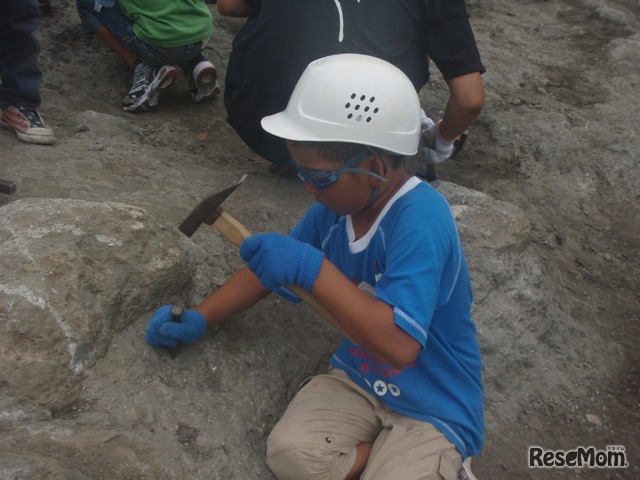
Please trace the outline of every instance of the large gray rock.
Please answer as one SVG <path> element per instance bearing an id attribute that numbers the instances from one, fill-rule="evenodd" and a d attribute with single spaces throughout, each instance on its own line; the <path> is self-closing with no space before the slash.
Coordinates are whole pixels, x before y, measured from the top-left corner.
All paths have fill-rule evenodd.
<path id="1" fill-rule="evenodd" d="M 2 404 L 10 397 L 15 402 L 59 410 L 77 399 L 84 375 L 108 349 L 113 335 L 157 302 L 157 298 L 180 298 L 187 294 L 192 282 L 192 269 L 184 249 L 178 242 L 178 234 L 157 224 L 144 210 L 121 204 L 48 199 L 26 199 L 12 202 L 0 210 L 2 221 L 0 228 L 0 383 L 2 387 Z"/>

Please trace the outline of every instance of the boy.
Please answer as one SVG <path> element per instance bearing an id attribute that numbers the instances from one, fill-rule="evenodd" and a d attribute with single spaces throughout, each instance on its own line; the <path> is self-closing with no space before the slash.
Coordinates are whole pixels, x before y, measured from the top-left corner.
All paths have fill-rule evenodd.
<path id="1" fill-rule="evenodd" d="M 472 296 L 466 264 L 450 209 L 442 196 L 429 185 L 409 176 L 403 168 L 403 157 L 417 152 L 420 130 L 420 104 L 413 85 L 401 71 L 383 60 L 356 54 L 339 54 L 312 62 L 300 78 L 285 111 L 262 119 L 265 130 L 286 139 L 299 177 L 318 201 L 288 236 L 272 233 L 248 237 L 239 250 L 247 265 L 197 307 L 182 314 L 181 323 L 171 322 L 170 305 L 156 311 L 147 329 L 147 342 L 155 347 L 194 342 L 211 326 L 257 302 L 273 290 L 291 299 L 288 284 L 306 288 L 333 315 L 346 338 L 332 358 L 329 374 L 316 376 L 299 391 L 271 433 L 267 445 L 267 463 L 278 479 L 455 479 L 464 459 L 480 452 L 483 435 L 481 360 L 470 312 Z"/>

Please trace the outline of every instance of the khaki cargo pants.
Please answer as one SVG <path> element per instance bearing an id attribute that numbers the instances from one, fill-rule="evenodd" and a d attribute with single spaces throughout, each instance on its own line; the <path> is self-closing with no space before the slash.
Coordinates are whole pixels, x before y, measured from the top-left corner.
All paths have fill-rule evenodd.
<path id="1" fill-rule="evenodd" d="M 327 374 L 314 377 L 296 395 L 271 433 L 267 443 L 267 463 L 278 480 L 343 480 L 354 463 L 357 444 L 364 442 L 375 442 L 361 480 L 434 480 L 438 479 L 455 480 L 462 463 L 461 456 L 454 445 L 431 424 L 407 417 L 391 411 L 376 398 L 363 390 L 348 378 L 343 370 L 333 369 Z"/>

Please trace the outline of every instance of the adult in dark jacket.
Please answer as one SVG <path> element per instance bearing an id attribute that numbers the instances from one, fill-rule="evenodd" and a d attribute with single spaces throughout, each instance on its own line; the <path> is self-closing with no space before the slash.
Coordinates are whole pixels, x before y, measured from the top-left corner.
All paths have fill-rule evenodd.
<path id="1" fill-rule="evenodd" d="M 422 124 L 437 131 L 435 147 L 421 151 L 430 163 L 439 163 L 450 157 L 454 141 L 475 121 L 484 104 L 484 88 L 480 77 L 484 70 L 468 18 L 464 0 L 311 0 L 217 0 L 217 9 L 222 16 L 249 17 L 234 39 L 226 75 L 224 94 L 229 123 L 248 146 L 256 153 L 272 163 L 271 171 L 283 173 L 289 171 L 291 158 L 284 141 L 264 131 L 259 123 L 263 117 L 283 110 L 301 73 L 311 61 L 329 55 L 341 53 L 357 53 L 370 55 L 386 60 L 399 68 L 409 77 L 418 92 L 429 79 L 429 63 L 434 63 L 448 85 L 450 94 L 442 119 L 435 125 L 428 119 Z"/>

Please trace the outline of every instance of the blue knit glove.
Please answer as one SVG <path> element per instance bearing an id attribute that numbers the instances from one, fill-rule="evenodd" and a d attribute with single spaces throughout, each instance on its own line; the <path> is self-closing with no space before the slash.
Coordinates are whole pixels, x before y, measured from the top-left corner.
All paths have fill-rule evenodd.
<path id="1" fill-rule="evenodd" d="M 277 290 L 288 285 L 299 285 L 310 291 L 319 274 L 324 256 L 322 252 L 311 245 L 281 234 L 273 233 L 267 233 L 252 236 L 246 239 L 240 247 L 240 255 L 247 263 L 250 270 L 255 273 L 264 287 L 273 290 Z"/>
<path id="2" fill-rule="evenodd" d="M 189 310 L 183 311 L 180 318 L 180 322 L 173 321 L 171 310 L 172 305 L 166 305 L 159 308 L 152 317 L 148 325 L 146 332 L 146 340 L 148 344 L 155 348 L 162 347 L 175 347 L 178 342 L 186 344 L 195 342 L 203 336 L 206 332 L 206 320 L 202 314 L 195 310 Z"/>

